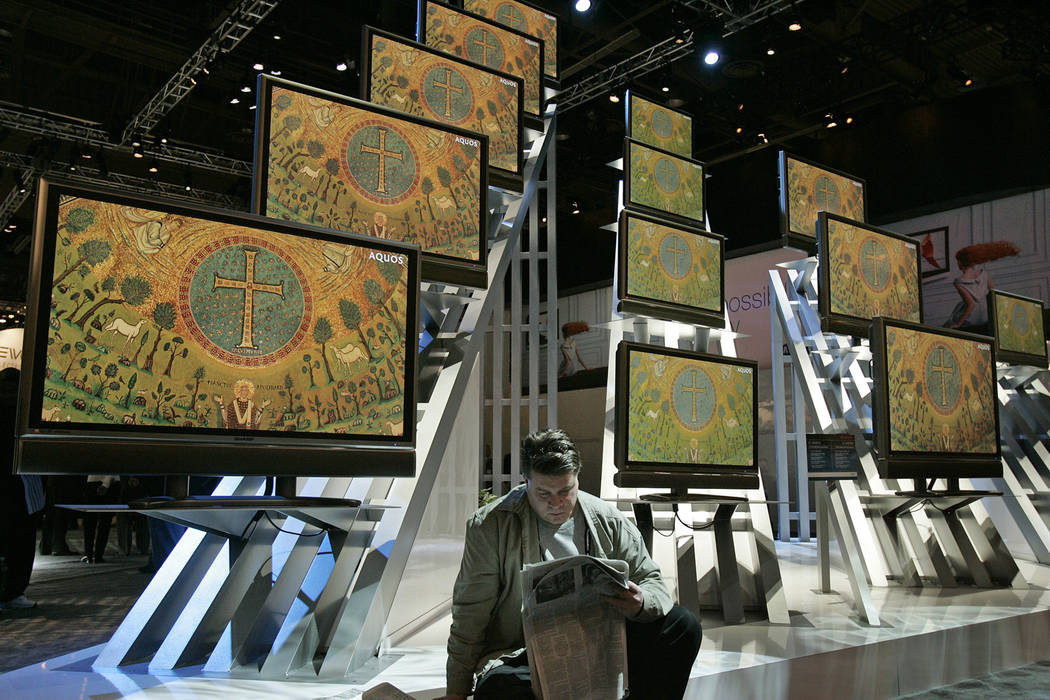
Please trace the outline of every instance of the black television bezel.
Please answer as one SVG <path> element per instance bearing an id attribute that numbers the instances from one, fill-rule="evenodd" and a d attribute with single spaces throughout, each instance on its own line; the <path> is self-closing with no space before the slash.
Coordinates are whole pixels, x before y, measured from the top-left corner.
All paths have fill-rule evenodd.
<path id="1" fill-rule="evenodd" d="M 618 224 L 617 259 L 617 295 L 619 312 L 643 315 L 665 320 L 722 328 L 725 324 L 725 237 L 696 227 L 685 226 L 679 223 L 626 208 L 621 211 Z M 628 221 L 629 217 L 672 228 L 686 235 L 700 236 L 716 240 L 720 247 L 720 302 L 718 311 L 635 295 L 628 294 L 628 268 L 627 263 Z"/>
<path id="2" fill-rule="evenodd" d="M 663 150 L 659 145 L 651 144 L 636 137 L 633 132 L 633 123 L 631 106 L 633 98 L 637 97 L 661 108 L 688 118 L 690 125 L 689 143 L 690 151 L 689 156 L 683 156 L 679 154 L 673 154 L 685 158 L 692 158 L 693 136 L 692 130 L 694 118 L 691 113 L 667 106 L 643 91 L 632 87 L 625 92 L 625 116 L 626 136 L 639 144 Z"/>
<path id="3" fill-rule="evenodd" d="M 528 7 L 540 13 L 554 18 L 556 30 L 555 47 L 555 61 L 553 74 L 547 73 L 546 46 L 548 39 L 530 34 L 526 33 L 530 37 L 544 42 L 544 65 L 543 74 L 548 83 L 558 86 L 560 83 L 560 75 L 558 65 L 558 58 L 560 38 L 560 30 L 561 16 L 557 13 L 541 7 L 533 3 L 522 0 L 512 0 L 514 3 Z M 463 7 L 461 9 L 466 12 L 472 12 L 465 9 L 465 2 L 462 2 Z M 504 26 L 514 30 L 508 25 L 503 25 L 497 22 L 500 26 Z"/>
<path id="4" fill-rule="evenodd" d="M 362 30 L 362 56 L 361 99 L 371 102 L 372 72 L 372 37 L 378 37 L 409 46 L 413 49 L 433 55 L 454 64 L 458 64 L 472 70 L 478 70 L 515 83 L 518 87 L 518 107 L 516 118 L 518 135 L 516 153 L 516 172 L 486 163 L 489 185 L 505 188 L 521 193 L 523 188 L 524 146 L 524 127 L 522 103 L 524 88 L 523 79 L 505 72 L 498 71 L 438 50 L 423 44 L 365 24 Z M 447 123 L 434 119 L 440 123 Z"/>
<path id="5" fill-rule="evenodd" d="M 918 321 L 901 320 L 922 324 L 924 320 L 924 309 L 922 293 L 921 252 L 918 243 L 910 237 L 826 211 L 820 211 L 817 217 L 817 247 L 819 279 L 818 311 L 823 331 L 867 338 L 873 317 L 860 317 L 831 311 L 831 287 L 828 238 L 830 234 L 829 220 L 860 228 L 872 233 L 892 238 L 912 246 L 915 252 L 915 272 L 917 281 L 919 317 Z"/>
<path id="6" fill-rule="evenodd" d="M 787 159 L 790 158 L 799 162 L 860 183 L 863 190 L 864 221 L 868 220 L 868 197 L 866 180 L 845 172 L 781 150 L 778 159 L 778 170 L 780 191 L 779 200 L 779 228 L 784 245 L 802 250 L 812 255 L 816 253 L 816 234 L 815 230 L 816 222 L 813 222 L 815 232 L 812 236 L 803 232 L 794 231 L 790 230 L 790 214 L 787 196 Z"/>
<path id="7" fill-rule="evenodd" d="M 447 3 L 434 0 L 417 0 L 417 42 L 426 45 L 426 14 L 423 7 L 428 3 L 442 6 L 499 30 L 509 32 L 529 41 L 538 42 L 540 62 L 538 79 L 539 87 L 539 113 L 529 112 L 524 106 L 524 84 L 527 79 L 523 76 L 522 106 L 523 112 L 523 124 L 536 129 L 543 129 L 543 120 L 546 102 L 545 95 L 545 42 L 528 34 L 493 21 L 485 17 Z M 488 66 L 471 61 L 467 58 L 460 58 L 490 70 Z"/>
<path id="8" fill-rule="evenodd" d="M 415 474 L 417 360 L 415 332 L 419 317 L 420 250 L 418 246 L 381 240 L 181 201 L 128 193 L 44 176 L 39 181 L 31 258 L 23 358 L 16 429 L 16 472 L 47 474 L 183 474 L 297 476 L 411 476 Z M 283 438 L 280 432 L 195 428 L 190 435 L 185 428 L 176 427 L 59 423 L 40 420 L 50 314 L 51 280 L 56 249 L 59 199 L 64 194 L 248 227 L 269 232 L 365 246 L 408 256 L 409 303 L 406 308 L 404 437 L 321 434 Z"/>
<path id="9" fill-rule="evenodd" d="M 995 340 L 995 347 L 996 357 L 998 361 L 1010 364 L 1032 366 L 1046 369 L 1050 360 L 1047 353 L 1045 340 L 1047 331 L 1044 323 L 1042 334 L 1044 338 L 1043 348 L 1044 352 L 1040 355 L 1017 350 L 1003 349 L 1000 342 L 998 331 L 998 313 L 995 301 L 997 296 L 1007 297 L 1017 300 L 1034 304 L 1040 308 L 1039 318 L 1041 325 L 1045 317 L 1046 307 L 1041 300 L 997 289 L 991 289 L 987 297 L 988 317 Z"/>
<path id="10" fill-rule="evenodd" d="M 369 102 L 268 75 L 260 75 L 258 79 L 255 136 L 253 155 L 251 212 L 265 217 L 267 187 L 271 93 L 275 86 L 384 116 L 388 118 L 427 127 L 480 141 L 481 159 L 477 229 L 479 259 L 475 262 L 466 259 L 422 251 L 422 280 L 485 289 L 488 283 L 487 257 L 488 253 L 487 229 L 488 159 L 488 136 L 401 112 Z M 312 228 L 311 224 L 301 224 Z"/>
<path id="11" fill-rule="evenodd" d="M 873 393 L 873 429 L 879 475 L 886 479 L 924 479 L 997 478 L 1002 476 L 1000 429 L 997 395 L 996 358 L 994 338 L 967 332 L 876 317 L 872 323 L 871 338 Z M 888 382 L 886 360 L 886 331 L 894 327 L 978 343 L 987 343 L 990 349 L 990 374 L 989 381 L 996 434 L 994 454 L 975 455 L 971 453 L 943 452 L 894 451 L 890 449 Z"/>
<path id="12" fill-rule="evenodd" d="M 629 138 L 624 138 L 623 165 L 623 206 L 694 226 L 706 225 L 707 188 L 706 177 L 707 173 L 705 164 L 700 161 L 682 156 L 666 150 Z M 663 210 L 636 202 L 631 201 L 630 190 L 630 153 L 632 144 L 655 151 L 668 157 L 691 164 L 701 166 L 701 219 L 696 219 L 680 214 Z"/>
<path id="13" fill-rule="evenodd" d="M 616 350 L 615 422 L 614 443 L 614 463 L 619 473 L 615 475 L 622 486 L 666 488 L 754 489 L 760 485 L 758 458 L 758 363 L 751 360 L 669 348 L 622 340 Z M 741 367 L 752 368 L 754 408 L 752 415 L 752 433 L 754 437 L 752 448 L 753 466 L 749 468 L 732 465 L 671 463 L 630 461 L 626 450 L 629 442 L 627 415 L 630 352 L 640 352 Z"/>

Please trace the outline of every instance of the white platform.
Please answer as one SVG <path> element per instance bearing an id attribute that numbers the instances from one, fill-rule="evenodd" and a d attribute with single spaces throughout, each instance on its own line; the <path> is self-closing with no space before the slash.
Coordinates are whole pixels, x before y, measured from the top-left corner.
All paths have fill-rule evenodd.
<path id="1" fill-rule="evenodd" d="M 792 625 L 775 626 L 761 621 L 722 627 L 716 618 L 704 615 L 705 634 L 701 652 L 693 669 L 687 698 L 885 698 L 910 693 L 1050 657 L 1050 567 L 1021 561 L 1022 571 L 1031 584 L 1028 590 L 959 588 L 951 589 L 889 587 L 872 591 L 883 626 L 874 629 L 861 623 L 842 594 L 819 594 L 816 544 L 777 543 Z M 443 694 L 446 638 L 449 620 L 447 615 L 381 655 L 374 667 L 341 683 L 315 683 L 262 681 L 203 675 L 198 667 L 167 676 L 151 675 L 142 667 L 130 667 L 118 673 L 95 673 L 90 667 L 98 648 L 87 649 L 0 676 L 0 698 L 194 698 L 354 698 L 378 683 L 387 681 L 418 698 L 433 698 Z M 842 570 L 834 568 L 832 584 L 845 595 L 850 590 Z"/>

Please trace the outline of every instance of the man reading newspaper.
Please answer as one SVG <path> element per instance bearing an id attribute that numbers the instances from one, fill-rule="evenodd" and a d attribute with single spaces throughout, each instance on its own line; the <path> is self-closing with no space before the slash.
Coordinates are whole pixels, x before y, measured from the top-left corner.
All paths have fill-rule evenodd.
<path id="1" fill-rule="evenodd" d="M 465 699 L 473 690 L 476 700 L 532 698 L 522 618 L 522 566 L 582 555 L 626 563 L 625 587 L 601 599 L 625 618 L 629 698 L 646 700 L 681 699 L 702 637 L 699 623 L 691 613 L 672 602 L 659 570 L 646 551 L 640 533 L 614 506 L 578 489 L 577 476 L 581 467 L 579 454 L 566 432 L 556 429 L 529 434 L 522 443 L 522 471 L 527 483 L 477 511 L 468 522 L 464 553 L 453 594 L 452 619 L 448 648 L 445 700 Z"/>

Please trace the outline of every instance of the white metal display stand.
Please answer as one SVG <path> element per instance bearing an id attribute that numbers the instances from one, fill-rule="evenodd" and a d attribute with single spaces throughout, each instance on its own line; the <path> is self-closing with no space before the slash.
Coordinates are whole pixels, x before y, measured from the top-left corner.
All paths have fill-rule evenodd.
<path id="1" fill-rule="evenodd" d="M 871 405 L 870 348 L 864 343 L 855 346 L 847 336 L 822 333 L 817 312 L 817 260 L 813 257 L 782 264 L 770 272 L 772 347 L 775 359 L 787 348 L 789 372 L 785 375 L 783 362 L 774 361 L 773 388 L 777 453 L 778 499 L 787 500 L 789 443 L 793 444 L 794 468 L 798 491 L 800 540 L 808 540 L 808 480 L 805 439 L 808 414 L 815 433 L 851 433 L 857 445 L 860 468 L 859 478 L 816 485 L 821 589 L 830 592 L 830 567 L 827 541 L 832 532 L 838 541 L 858 614 L 872 626 L 880 623 L 871 595 L 870 586 L 886 586 L 891 579 L 904 584 L 954 586 L 964 582 L 982 586 L 1022 586 L 1026 584 L 982 502 L 967 498 L 910 499 L 896 494 L 903 489 L 895 480 L 884 480 L 878 474 L 876 458 L 868 438 L 871 433 Z M 1008 501 L 1023 495 L 1006 479 L 997 481 Z M 780 530 L 782 539 L 789 530 L 788 507 L 780 506 Z M 787 432 L 787 413 L 790 408 L 794 430 Z M 973 488 L 969 482 L 961 481 L 962 488 Z"/>
<path id="2" fill-rule="evenodd" d="M 396 595 L 425 517 L 435 517 L 427 505 L 446 488 L 456 488 L 476 504 L 477 476 L 453 485 L 438 483 L 444 463 L 476 464 L 481 454 L 482 401 L 480 362 L 489 326 L 502 324 L 504 282 L 513 260 L 521 260 L 522 233 L 529 220 L 532 240 L 528 258 L 533 272 L 538 267 L 537 192 L 546 186 L 551 235 L 555 197 L 553 181 L 554 105 L 549 105 L 545 128 L 532 142 L 525 161 L 523 194 L 490 189 L 488 196 L 488 285 L 486 290 L 461 289 L 425 283 L 421 300 L 424 321 L 436 339 L 420 356 L 416 476 L 412 478 L 301 478 L 296 496 L 358 499 L 363 506 L 308 519 L 305 509 L 291 514 L 276 512 L 261 521 L 257 511 L 237 510 L 221 514 L 221 527 L 209 527 L 196 517 L 185 521 L 190 527 L 95 661 L 94 669 L 103 670 L 146 662 L 151 672 L 201 665 L 204 671 L 266 678 L 341 679 L 373 659 L 386 633 Z M 263 490 L 263 478 L 226 477 L 213 493 L 218 496 L 256 496 Z M 421 608 L 397 611 L 401 618 L 429 619 L 448 609 L 404 598 L 398 605 Z M 529 352 L 538 353 L 539 323 L 534 317 L 529 328 Z M 511 294 L 521 303 L 517 269 Z M 553 276 L 553 247 L 545 254 Z M 546 159 L 548 182 L 539 180 Z M 530 271 L 530 283 L 538 302 L 538 289 Z M 451 514 L 461 528 L 466 515 Z M 522 333 L 515 333 L 511 342 L 521 342 Z M 533 360 L 529 379 L 537 379 Z M 555 309 L 556 292 L 547 304 Z M 549 340 L 550 355 L 557 345 Z"/>

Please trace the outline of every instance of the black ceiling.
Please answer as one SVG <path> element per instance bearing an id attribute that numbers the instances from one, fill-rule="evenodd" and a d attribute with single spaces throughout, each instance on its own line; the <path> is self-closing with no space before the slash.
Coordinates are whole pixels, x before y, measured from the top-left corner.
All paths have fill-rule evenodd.
<path id="1" fill-rule="evenodd" d="M 769 0 L 597 0 L 585 16 L 572 11 L 570 0 L 531 0 L 559 15 L 562 89 L 686 29 L 694 32 L 698 50 L 717 40 L 724 60 L 708 68 L 693 55 L 648 75 L 633 85 L 694 114 L 694 157 L 709 163 L 709 209 L 714 230 L 728 235 L 731 249 L 773 238 L 776 225 L 776 151 L 782 147 L 868 179 L 871 217 L 882 220 L 952 201 L 1050 184 L 1046 127 L 1050 63 L 1050 21 L 1044 3 L 1021 0 L 811 0 L 776 3 L 782 11 L 725 37 L 729 10 L 741 16 L 770 5 Z M 101 130 L 117 145 L 128 123 L 204 42 L 238 2 L 2 0 L 0 6 L 0 106 L 9 115 L 0 119 L 0 198 L 15 196 L 27 155 L 36 166 L 75 161 L 80 155 L 69 138 L 31 133 L 23 124 L 34 116 Z M 147 173 L 148 152 L 162 138 L 191 152 L 250 161 L 254 126 L 253 95 L 240 90 L 254 85 L 256 61 L 292 80 L 354 96 L 360 92 L 355 63 L 345 73 L 334 70 L 340 59 L 360 59 L 361 25 L 370 24 L 408 36 L 415 33 L 415 0 L 321 2 L 316 0 L 282 0 L 231 52 L 218 56 L 193 89 L 146 135 L 147 159 L 132 159 L 128 148 L 101 148 L 105 172 L 213 192 L 230 206 L 248 208 L 248 177 L 162 160 L 158 174 Z M 613 238 L 599 227 L 614 220 L 617 172 L 604 165 L 622 152 L 623 108 L 601 97 L 558 116 L 559 257 L 590 264 L 560 266 L 560 285 L 565 288 L 611 277 Z M 14 232 L 1 233 L 6 250 L 0 270 L 0 299 L 18 299 L 24 294 L 26 255 L 12 252 L 31 223 L 32 197 L 13 213 Z M 567 213 L 573 199 L 584 209 L 577 217 Z M 825 127 L 828 113 L 841 123 L 832 130 Z M 787 31 L 792 19 L 801 21 L 802 31 Z"/>

